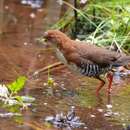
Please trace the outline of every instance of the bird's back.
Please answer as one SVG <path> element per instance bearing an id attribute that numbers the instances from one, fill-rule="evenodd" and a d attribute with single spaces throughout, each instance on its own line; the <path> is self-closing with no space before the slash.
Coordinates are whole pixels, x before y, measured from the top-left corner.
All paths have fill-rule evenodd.
<path id="1" fill-rule="evenodd" d="M 88 45 L 81 43 L 76 42 L 74 41 L 70 41 L 72 42 L 70 47 L 67 47 L 68 48 L 67 51 L 64 49 L 63 54 L 67 62 L 69 68 L 74 71 L 82 74 L 88 76 L 94 76 L 94 77 L 101 74 L 105 73 L 111 69 L 112 68 L 112 64 L 111 66 L 110 61 L 108 62 L 108 57 L 106 56 L 112 56 L 109 58 L 115 58 L 116 54 L 115 53 L 111 54 L 110 51 L 108 51 L 92 45 Z M 103 55 L 107 58 L 107 59 L 103 59 Z M 68 45 L 69 46 L 70 42 L 69 40 Z"/>
<path id="2" fill-rule="evenodd" d="M 92 63 L 97 64 L 103 67 L 104 65 L 104 67 L 114 63 L 115 62 L 121 57 L 121 54 L 108 50 L 104 48 L 98 47 L 94 45 L 89 44 L 81 42 L 76 42 L 76 49 L 79 55 L 83 58 L 87 60 L 90 60 Z"/>

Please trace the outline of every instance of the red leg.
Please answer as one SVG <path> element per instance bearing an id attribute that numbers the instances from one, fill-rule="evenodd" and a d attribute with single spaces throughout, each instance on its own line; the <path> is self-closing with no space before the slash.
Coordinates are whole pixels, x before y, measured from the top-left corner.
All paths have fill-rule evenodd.
<path id="1" fill-rule="evenodd" d="M 113 72 L 112 74 L 111 72 L 107 74 L 107 78 L 109 82 L 107 90 L 108 94 L 112 93 L 111 92 L 112 86 L 113 76 Z"/>
<path id="2" fill-rule="evenodd" d="M 105 83 L 106 82 L 99 77 L 97 77 L 95 78 L 101 81 L 99 86 L 97 87 L 96 92 L 97 97 L 99 94 L 99 92 L 104 85 Z"/>

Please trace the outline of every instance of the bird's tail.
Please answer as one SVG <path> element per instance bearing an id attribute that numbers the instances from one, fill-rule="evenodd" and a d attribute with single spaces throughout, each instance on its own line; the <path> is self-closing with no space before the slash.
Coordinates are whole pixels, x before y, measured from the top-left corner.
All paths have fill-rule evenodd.
<path id="1" fill-rule="evenodd" d="M 122 57 L 118 57 L 120 58 L 115 62 L 114 61 L 113 66 L 124 66 L 130 64 L 130 56 L 120 56 Z"/>

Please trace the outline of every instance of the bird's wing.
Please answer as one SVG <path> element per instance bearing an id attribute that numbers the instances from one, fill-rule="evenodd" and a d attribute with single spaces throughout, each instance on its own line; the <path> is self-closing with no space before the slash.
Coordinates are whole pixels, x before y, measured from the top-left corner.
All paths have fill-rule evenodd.
<path id="1" fill-rule="evenodd" d="M 79 67 L 81 67 L 83 63 L 84 64 L 86 65 L 89 64 L 94 64 L 94 62 L 88 59 L 83 57 L 78 53 L 76 52 L 78 51 L 74 51 L 72 52 L 67 55 L 66 54 L 66 58 L 68 62 L 69 63 L 73 63 L 77 65 Z"/>
<path id="2" fill-rule="evenodd" d="M 81 43 L 83 44 L 76 44 L 75 47 L 77 51 L 76 52 L 78 53 L 79 59 L 80 59 L 85 62 L 89 62 L 99 65 L 104 66 L 104 67 L 109 65 L 112 64 L 117 61 L 120 56 L 120 54 L 110 51 L 106 49 L 102 48 L 92 45 L 88 45 Z"/>

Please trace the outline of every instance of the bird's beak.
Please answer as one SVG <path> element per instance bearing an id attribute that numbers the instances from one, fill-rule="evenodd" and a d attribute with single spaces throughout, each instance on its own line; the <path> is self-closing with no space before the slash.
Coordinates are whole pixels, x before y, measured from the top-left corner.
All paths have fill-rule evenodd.
<path id="1" fill-rule="evenodd" d="M 45 45 L 47 48 L 49 46 L 48 39 L 49 41 L 48 36 L 48 32 L 44 32 L 43 35 L 42 41 L 43 45 Z"/>
<path id="2" fill-rule="evenodd" d="M 49 33 L 45 32 L 44 31 L 42 41 L 47 42 L 47 38 L 48 34 Z"/>
<path id="3" fill-rule="evenodd" d="M 48 33 L 46 32 L 45 31 L 42 35 L 44 36 L 42 37 L 37 39 L 37 41 L 41 43 L 46 46 L 47 44 L 48 39 L 47 38 Z"/>

